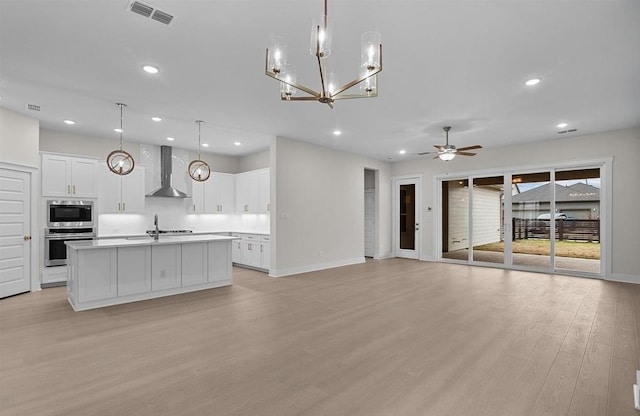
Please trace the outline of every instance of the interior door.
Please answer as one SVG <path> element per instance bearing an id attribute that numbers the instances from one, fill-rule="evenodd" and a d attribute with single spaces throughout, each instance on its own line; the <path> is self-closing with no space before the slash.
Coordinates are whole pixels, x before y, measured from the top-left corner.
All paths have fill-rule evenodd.
<path id="1" fill-rule="evenodd" d="M 420 178 L 414 178 L 394 179 L 394 249 L 396 257 L 418 259 L 420 256 L 420 211 Z"/>
<path id="2" fill-rule="evenodd" d="M 31 251 L 30 220 L 31 203 L 30 198 L 30 173 L 6 169 L 0 169 L 0 298 L 9 296 L 29 291 L 30 285 L 30 255 Z"/>

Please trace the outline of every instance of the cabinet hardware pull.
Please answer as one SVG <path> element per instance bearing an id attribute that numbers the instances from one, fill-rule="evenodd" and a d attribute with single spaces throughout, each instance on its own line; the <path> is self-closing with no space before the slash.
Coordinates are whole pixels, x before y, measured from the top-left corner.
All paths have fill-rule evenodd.
<path id="1" fill-rule="evenodd" d="M 126 203 L 123 202 L 122 205 L 122 210 L 125 211 L 126 211 Z"/>
<path id="2" fill-rule="evenodd" d="M 267 206 L 267 211 L 270 211 L 270 203 L 268 203 Z"/>
<path id="3" fill-rule="evenodd" d="M 121 203 L 118 203 L 118 211 L 121 211 Z"/>
<path id="4" fill-rule="evenodd" d="M 260 251 L 262 254 L 263 250 L 263 245 L 261 245 L 260 247 Z"/>
<path id="5" fill-rule="evenodd" d="M 67 186 L 68 190 L 68 194 L 71 194 L 71 186 L 69 185 Z"/>
<path id="6" fill-rule="evenodd" d="M 74 184 L 73 187 L 73 194 L 76 194 L 76 188 Z"/>
<path id="7" fill-rule="evenodd" d="M 196 207 L 194 203 L 193 205 L 193 211 L 195 212 L 196 211 Z"/>

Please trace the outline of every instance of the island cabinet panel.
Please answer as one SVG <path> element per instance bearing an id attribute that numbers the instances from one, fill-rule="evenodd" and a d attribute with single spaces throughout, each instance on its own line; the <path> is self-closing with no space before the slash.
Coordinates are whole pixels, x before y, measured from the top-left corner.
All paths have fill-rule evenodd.
<path id="1" fill-rule="evenodd" d="M 156 291 L 180 287 L 182 278 L 181 255 L 181 247 L 180 243 L 175 245 L 158 245 L 152 247 L 152 291 Z"/>
<path id="2" fill-rule="evenodd" d="M 211 282 L 231 281 L 232 277 L 231 249 L 229 244 L 224 242 L 208 242 L 208 281 Z"/>
<path id="3" fill-rule="evenodd" d="M 191 244 L 182 244 L 182 286 L 189 286 L 207 283 L 207 271 L 208 267 L 207 256 L 207 243 L 195 243 Z"/>
<path id="4" fill-rule="evenodd" d="M 130 295 L 144 293 L 151 291 L 151 246 L 143 247 L 138 247 L 118 248 L 118 296 Z"/>
<path id="5" fill-rule="evenodd" d="M 117 296 L 117 250 L 114 248 L 109 249 L 88 251 L 78 257 L 78 275 L 85 277 L 76 281 L 78 285 L 78 301 L 85 302 L 112 298 Z"/>

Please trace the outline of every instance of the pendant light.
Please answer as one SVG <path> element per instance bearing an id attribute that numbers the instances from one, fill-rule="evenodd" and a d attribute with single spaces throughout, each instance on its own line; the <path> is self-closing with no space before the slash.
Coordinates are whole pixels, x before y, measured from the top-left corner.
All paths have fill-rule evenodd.
<path id="1" fill-rule="evenodd" d="M 203 182 L 209 179 L 211 170 L 208 164 L 201 159 L 200 151 L 201 149 L 201 126 L 202 120 L 198 120 L 194 121 L 198 124 L 198 159 L 194 160 L 189 164 L 188 171 L 190 177 L 194 180 L 199 182 Z"/>
<path id="2" fill-rule="evenodd" d="M 126 175 L 132 172 L 135 166 L 135 161 L 131 154 L 123 150 L 123 108 L 128 105 L 121 103 L 116 103 L 116 105 L 120 107 L 120 126 L 119 130 L 120 136 L 120 149 L 112 151 L 107 157 L 106 162 L 111 172 L 121 176 Z"/>

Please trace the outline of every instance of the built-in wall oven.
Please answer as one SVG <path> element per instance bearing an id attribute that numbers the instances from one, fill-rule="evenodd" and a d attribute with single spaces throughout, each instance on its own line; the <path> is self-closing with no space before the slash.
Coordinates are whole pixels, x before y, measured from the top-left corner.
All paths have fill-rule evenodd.
<path id="1" fill-rule="evenodd" d="M 94 224 L 94 205 L 93 201 L 80 200 L 49 200 L 47 203 L 47 226 L 44 233 L 44 242 L 45 266 L 61 266 L 67 264 L 67 254 L 65 242 L 72 240 L 91 240 L 95 238 L 96 234 Z"/>

